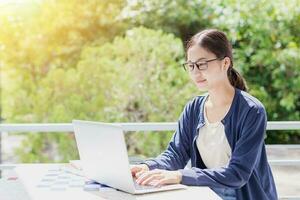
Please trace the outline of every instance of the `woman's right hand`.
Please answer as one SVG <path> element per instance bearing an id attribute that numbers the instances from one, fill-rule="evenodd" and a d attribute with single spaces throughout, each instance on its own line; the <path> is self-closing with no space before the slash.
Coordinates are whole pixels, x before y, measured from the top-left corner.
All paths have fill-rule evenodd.
<path id="1" fill-rule="evenodd" d="M 139 164 L 137 165 L 130 165 L 131 171 L 132 176 L 138 178 L 140 174 L 143 174 L 144 172 L 149 171 L 149 167 L 145 164 Z"/>

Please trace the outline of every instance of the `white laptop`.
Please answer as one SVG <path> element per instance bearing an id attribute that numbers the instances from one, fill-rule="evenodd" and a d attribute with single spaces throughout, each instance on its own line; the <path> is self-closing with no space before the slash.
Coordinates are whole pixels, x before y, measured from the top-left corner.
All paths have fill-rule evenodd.
<path id="1" fill-rule="evenodd" d="M 181 184 L 176 184 L 159 187 L 138 185 L 134 180 L 131 174 L 127 151 L 122 126 L 106 123 L 94 122 L 77 120 L 73 120 L 73 125 L 78 149 L 83 171 L 86 176 L 90 179 L 117 189 L 134 194 L 139 194 L 162 191 L 180 189 L 186 188 L 186 186 Z"/>

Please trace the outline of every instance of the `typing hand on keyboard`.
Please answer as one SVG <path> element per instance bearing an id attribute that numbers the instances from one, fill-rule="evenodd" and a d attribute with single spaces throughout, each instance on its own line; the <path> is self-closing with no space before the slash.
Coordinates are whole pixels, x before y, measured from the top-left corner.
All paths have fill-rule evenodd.
<path id="1" fill-rule="evenodd" d="M 144 185 L 152 185 L 156 187 L 169 184 L 178 184 L 180 183 L 182 178 L 182 174 L 178 171 L 172 171 L 157 169 L 153 170 L 139 173 L 136 173 L 136 178 L 137 178 L 136 182 L 139 184 Z"/>
<path id="2" fill-rule="evenodd" d="M 155 188 L 155 186 L 157 182 L 157 179 L 156 181 L 152 181 L 150 182 L 146 185 L 141 185 L 136 182 L 136 179 L 134 179 L 134 184 L 136 189 L 141 189 L 139 190 L 146 189 L 150 189 Z"/>
<path id="3" fill-rule="evenodd" d="M 132 165 L 130 166 L 132 175 L 133 177 L 137 177 L 138 175 L 147 171 L 149 171 L 149 167 L 145 164 L 139 164 L 137 165 Z"/>

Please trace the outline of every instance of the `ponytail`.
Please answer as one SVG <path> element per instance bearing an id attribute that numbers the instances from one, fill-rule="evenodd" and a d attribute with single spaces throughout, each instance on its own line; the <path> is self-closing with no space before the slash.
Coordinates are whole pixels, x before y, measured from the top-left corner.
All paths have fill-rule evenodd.
<path id="1" fill-rule="evenodd" d="M 248 88 L 245 80 L 242 76 L 237 70 L 232 67 L 229 67 L 228 72 L 227 70 L 227 75 L 230 82 L 232 86 L 233 86 L 239 89 L 247 92 L 248 90 Z"/>

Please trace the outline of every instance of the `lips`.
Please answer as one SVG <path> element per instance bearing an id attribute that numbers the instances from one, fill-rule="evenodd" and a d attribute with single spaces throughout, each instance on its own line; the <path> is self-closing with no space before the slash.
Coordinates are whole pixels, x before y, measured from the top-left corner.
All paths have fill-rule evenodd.
<path id="1" fill-rule="evenodd" d="M 206 81 L 206 79 L 202 79 L 200 80 L 196 80 L 197 83 L 201 83 L 205 81 Z"/>

